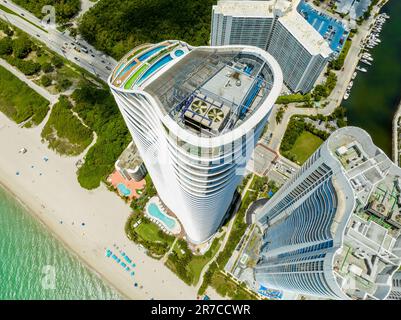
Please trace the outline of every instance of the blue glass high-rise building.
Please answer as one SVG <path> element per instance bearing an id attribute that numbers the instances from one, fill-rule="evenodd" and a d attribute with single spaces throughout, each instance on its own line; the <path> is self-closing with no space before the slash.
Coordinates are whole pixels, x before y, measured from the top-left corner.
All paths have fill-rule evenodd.
<path id="1" fill-rule="evenodd" d="M 336 131 L 309 159 L 295 176 L 283 186 L 280 190 L 257 214 L 257 220 L 264 230 L 264 241 L 261 250 L 261 257 L 255 269 L 256 280 L 269 288 L 332 299 L 384 299 L 388 296 L 392 286 L 392 277 L 401 263 L 400 213 L 401 209 L 401 169 L 394 165 L 382 151 L 374 145 L 369 135 L 363 130 L 353 127 L 347 127 Z"/>

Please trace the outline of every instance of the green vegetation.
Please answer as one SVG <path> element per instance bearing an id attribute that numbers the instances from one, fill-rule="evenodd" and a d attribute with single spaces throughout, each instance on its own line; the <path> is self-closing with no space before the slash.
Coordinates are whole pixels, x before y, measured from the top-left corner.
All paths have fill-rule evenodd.
<path id="1" fill-rule="evenodd" d="M 362 17 L 361 16 L 357 22 L 359 25 L 361 24 L 363 20 L 368 20 L 371 15 L 371 12 L 375 5 L 376 6 L 379 2 L 379 0 L 372 0 L 367 9 L 364 13 Z"/>
<path id="2" fill-rule="evenodd" d="M 318 148 L 323 142 L 323 140 L 317 136 L 305 130 L 296 140 L 293 146 L 289 151 L 295 158 L 302 165 Z"/>
<path id="3" fill-rule="evenodd" d="M 306 160 L 308 155 L 316 145 L 320 145 L 320 139 L 324 141 L 328 138 L 329 134 L 325 131 L 319 130 L 311 124 L 304 121 L 303 117 L 292 117 L 288 125 L 280 146 L 280 153 L 287 158 L 292 161 L 296 162 L 301 163 Z M 311 139 L 311 135 L 304 135 L 299 141 L 298 138 L 306 131 L 308 132 L 316 137 L 315 139 Z M 307 146 L 307 150 L 302 151 L 302 146 L 306 147 L 307 143 L 311 143 L 311 146 Z M 293 152 L 294 145 L 296 153 Z M 296 146 L 297 141 L 300 147 Z M 319 140 L 316 138 L 320 138 Z"/>
<path id="4" fill-rule="evenodd" d="M 7 70 L 0 66 L 0 110 L 13 120 L 17 123 L 21 123 L 27 121 L 26 125 L 28 126 L 37 125 L 43 121 L 49 109 L 49 105 L 48 101 L 38 94 L 26 84 L 20 80 Z"/>
<path id="5" fill-rule="evenodd" d="M 283 106 L 285 107 L 281 106 L 278 110 L 276 116 L 276 122 L 277 124 L 281 123 L 282 120 L 286 109 L 287 107 L 287 105 Z"/>
<path id="6" fill-rule="evenodd" d="M 149 175 L 145 176 L 146 184 L 140 198 L 132 200 L 131 207 L 133 211 L 126 224 L 125 230 L 128 238 L 136 243 L 140 244 L 147 249 L 148 255 L 159 260 L 164 255 L 165 255 L 175 240 L 175 237 L 166 234 L 155 224 L 145 217 L 143 213 L 146 205 L 150 198 L 156 195 L 156 190 L 151 180 Z M 137 221 L 141 220 L 141 223 L 134 229 L 134 225 Z"/>
<path id="7" fill-rule="evenodd" d="M 343 48 L 337 59 L 330 61 L 329 66 L 332 69 L 336 70 L 340 70 L 343 68 L 345 60 L 346 57 L 352 44 L 352 40 L 349 38 L 348 38 L 345 43 Z"/>
<path id="8" fill-rule="evenodd" d="M 202 271 L 205 266 L 215 255 L 220 247 L 222 237 L 214 239 L 208 251 L 203 255 L 194 255 L 188 247 L 187 241 L 182 240 L 178 240 L 175 245 L 166 262 L 166 266 L 176 273 L 179 278 L 189 285 L 195 285 L 198 283 L 200 275 Z"/>
<path id="9" fill-rule="evenodd" d="M 323 98 L 327 98 L 331 93 L 335 87 L 337 82 L 337 76 L 333 71 L 329 70 L 326 74 L 326 80 L 324 84 L 322 84 L 316 85 L 313 91 L 312 96 L 313 96 L 315 101 L 319 101 Z"/>
<path id="10" fill-rule="evenodd" d="M 306 94 L 304 95 L 300 93 L 294 93 L 296 94 L 292 94 L 279 96 L 276 102 L 276 104 L 287 104 L 292 103 L 307 102 L 311 100 L 311 96 L 310 94 Z"/>
<path id="11" fill-rule="evenodd" d="M 74 91 L 72 97 L 76 104 L 74 109 L 82 120 L 97 134 L 97 142 L 91 147 L 86 155 L 83 166 L 78 171 L 78 180 L 81 186 L 88 189 L 93 189 L 98 187 L 101 181 L 104 181 L 108 174 L 113 170 L 115 161 L 122 152 L 127 146 L 131 139 L 126 126 L 115 102 L 110 92 L 106 89 L 99 89 L 86 82 L 80 84 L 79 88 Z"/>
<path id="12" fill-rule="evenodd" d="M 165 255 L 173 243 L 175 238 L 166 234 L 155 224 L 145 217 L 140 213 L 134 212 L 127 221 L 125 228 L 126 233 L 129 239 L 141 245 L 147 249 L 150 256 L 154 258 L 160 259 L 164 255 Z M 141 220 L 141 223 L 134 229 L 134 225 L 137 221 Z"/>
<path id="13" fill-rule="evenodd" d="M 28 76 L 32 76 L 37 84 L 43 86 L 50 92 L 54 94 L 61 93 L 65 91 L 73 86 L 77 86 L 81 80 L 89 80 L 94 83 L 97 82 L 88 72 L 51 51 L 36 39 L 30 37 L 24 32 L 19 29 L 4 22 L 0 21 L 0 29 L 7 35 L 0 39 L 0 56 L 12 65 Z M 47 77 L 42 82 L 42 77 L 45 73 Z"/>
<path id="14" fill-rule="evenodd" d="M 215 288 L 217 293 L 224 297 L 228 296 L 229 297 L 234 300 L 253 300 L 257 299 L 257 295 L 247 290 L 245 283 L 239 283 L 230 276 L 226 275 L 220 271 L 212 273 L 210 281 L 213 288 Z"/>
<path id="15" fill-rule="evenodd" d="M 336 121 L 338 127 L 343 127 L 347 125 L 346 110 L 344 107 L 340 106 L 335 109 L 333 113 L 328 116 L 325 116 L 321 114 L 308 116 L 308 118 L 312 119 L 313 120 L 320 120 L 327 123 L 327 122 L 332 121 Z"/>
<path id="16" fill-rule="evenodd" d="M 83 37 L 97 48 L 119 59 L 127 52 L 136 46 L 145 43 L 155 43 L 169 39 L 177 39 L 185 41 L 193 45 L 206 45 L 209 39 L 210 32 L 211 10 L 217 0 L 190 1 L 184 0 L 101 0 L 83 16 L 79 26 L 79 30 Z"/>
<path id="17" fill-rule="evenodd" d="M 144 211 L 146 204 L 149 200 L 151 198 L 157 194 L 157 192 L 151 179 L 148 173 L 145 178 L 146 184 L 143 190 L 142 191 L 140 198 L 132 200 L 131 205 L 130 205 L 134 212 L 138 214 L 140 214 Z"/>
<path id="18" fill-rule="evenodd" d="M 46 75 L 44 75 L 40 78 L 40 82 L 43 87 L 47 87 L 51 85 L 52 83 L 52 82 L 51 78 Z"/>
<path id="19" fill-rule="evenodd" d="M 62 23 L 66 22 L 79 12 L 80 8 L 80 0 L 13 0 L 13 2 L 31 12 L 36 16 L 42 18 L 46 15 L 42 13 L 42 8 L 46 5 L 50 5 L 55 7 L 56 17 L 56 22 L 62 22 Z"/>
<path id="20" fill-rule="evenodd" d="M 66 96 L 61 96 L 58 103 L 53 107 L 48 121 L 43 129 L 41 137 L 49 142 L 49 147 L 61 154 L 66 155 L 77 155 L 83 152 L 90 144 L 93 138 L 93 134 L 91 130 L 83 125 L 79 119 L 72 113 L 72 105 Z"/>
<path id="21" fill-rule="evenodd" d="M 252 176 L 252 181 L 249 189 L 244 196 L 239 209 L 235 216 L 232 228 L 227 242 L 224 248 L 220 253 L 217 258 L 210 266 L 204 276 L 202 284 L 199 289 L 198 294 L 203 295 L 209 285 L 216 289 L 217 292 L 224 296 L 228 296 L 233 299 L 254 299 L 258 297 L 245 290 L 245 284 L 239 284 L 232 280 L 229 276 L 225 275 L 222 271 L 227 263 L 239 242 L 243 236 L 247 228 L 247 224 L 245 222 L 245 214 L 250 204 L 261 197 L 267 197 L 266 193 L 270 190 L 276 193 L 278 189 L 274 182 L 268 182 L 266 177 Z"/>
<path id="22" fill-rule="evenodd" d="M 279 96 L 275 104 L 282 104 L 286 105 L 290 103 L 300 103 L 304 102 L 304 105 L 301 107 L 309 107 L 307 108 L 313 107 L 313 101 L 319 101 L 323 98 L 327 98 L 335 87 L 337 82 L 337 76 L 331 69 L 331 67 L 329 67 L 326 73 L 326 80 L 324 84 L 320 84 L 316 85 L 312 93 L 303 94 L 299 93 L 292 94 Z M 281 122 L 281 114 L 280 117 L 276 119 L 277 123 Z M 279 113 L 276 115 L 279 116 Z"/>

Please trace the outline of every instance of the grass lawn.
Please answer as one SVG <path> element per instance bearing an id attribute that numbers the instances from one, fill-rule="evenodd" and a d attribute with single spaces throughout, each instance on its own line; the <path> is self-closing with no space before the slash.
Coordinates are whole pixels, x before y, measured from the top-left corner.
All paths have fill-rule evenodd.
<path id="1" fill-rule="evenodd" d="M 0 111 L 4 113 L 8 117 L 18 123 L 24 122 L 29 119 L 29 125 L 39 125 L 45 117 L 49 109 L 49 102 L 3 67 L 0 67 Z"/>
<path id="2" fill-rule="evenodd" d="M 166 242 L 166 239 L 160 237 L 159 232 L 161 230 L 158 226 L 153 223 L 146 223 L 142 222 L 139 226 L 135 228 L 135 232 L 143 239 L 146 241 L 153 242 Z M 169 237 L 167 241 L 167 242 L 169 246 L 173 243 L 174 239 L 174 237 Z"/>
<path id="3" fill-rule="evenodd" d="M 303 164 L 313 153 L 323 142 L 323 140 L 319 137 L 307 131 L 303 131 L 301 135 L 297 138 L 290 152 L 297 156 L 297 161 L 301 164 Z"/>

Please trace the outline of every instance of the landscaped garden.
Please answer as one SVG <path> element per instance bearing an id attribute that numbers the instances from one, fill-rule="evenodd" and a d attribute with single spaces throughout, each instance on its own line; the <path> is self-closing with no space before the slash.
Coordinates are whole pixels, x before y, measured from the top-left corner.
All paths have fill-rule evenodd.
<path id="1" fill-rule="evenodd" d="M 157 225 L 152 222 L 142 214 L 134 212 L 129 218 L 126 224 L 125 230 L 128 238 L 138 244 L 142 245 L 147 251 L 148 255 L 154 258 L 159 259 L 163 257 L 167 252 L 169 250 L 176 237 L 168 235 L 161 230 Z"/>
<path id="2" fill-rule="evenodd" d="M 251 185 L 243 198 L 239 209 L 236 214 L 228 240 L 224 248 L 219 254 L 214 262 L 212 262 L 209 268 L 204 275 L 202 284 L 199 289 L 198 294 L 203 296 L 208 286 L 213 287 L 217 292 L 223 296 L 227 296 L 233 299 L 243 299 L 245 300 L 257 298 L 256 294 L 251 293 L 247 290 L 245 285 L 237 282 L 224 273 L 224 268 L 244 234 L 247 228 L 247 224 L 245 222 L 245 215 L 247 210 L 251 203 L 262 197 L 268 197 L 267 192 L 272 191 L 273 193 L 277 192 L 278 188 L 273 181 L 268 181 L 266 177 L 259 177 L 254 175 L 247 179 L 252 179 Z"/>
<path id="3" fill-rule="evenodd" d="M 198 255 L 191 252 L 186 241 L 182 240 L 178 240 L 175 245 L 166 262 L 166 266 L 170 268 L 174 272 L 178 275 L 178 277 L 189 285 L 195 285 L 198 283 L 200 275 L 202 271 L 205 266 L 215 255 L 219 249 L 224 235 L 219 238 L 215 238 L 212 243 L 210 247 L 206 253 L 202 255 Z"/>
<path id="4" fill-rule="evenodd" d="M 304 117 L 296 116 L 292 117 L 288 125 L 280 146 L 280 153 L 290 160 L 299 164 L 303 164 L 314 151 L 319 147 L 322 142 L 328 138 L 329 133 L 318 129 L 311 124 L 305 122 Z"/>
<path id="5" fill-rule="evenodd" d="M 320 146 L 323 141 L 327 139 L 330 133 L 329 132 L 335 129 L 330 123 L 334 123 L 338 127 L 342 127 L 347 124 L 345 108 L 340 106 L 335 109 L 333 113 L 327 116 L 322 115 L 310 116 L 296 116 L 292 117 L 288 125 L 280 146 L 280 153 L 290 160 L 298 163 L 299 164 L 303 164 L 316 149 Z M 317 128 L 311 123 L 304 120 L 309 119 L 313 121 L 318 121 L 326 127 L 326 132 Z"/>
<path id="6" fill-rule="evenodd" d="M 319 137 L 315 135 L 308 131 L 303 131 L 297 139 L 292 147 L 289 151 L 297 160 L 301 164 L 303 164 L 315 151 L 324 141 Z"/>

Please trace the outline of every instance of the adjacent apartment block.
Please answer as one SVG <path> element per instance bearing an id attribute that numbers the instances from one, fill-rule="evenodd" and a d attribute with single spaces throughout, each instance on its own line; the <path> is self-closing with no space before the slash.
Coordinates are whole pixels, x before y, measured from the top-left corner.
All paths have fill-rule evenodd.
<path id="1" fill-rule="evenodd" d="M 241 181 L 244 168 L 265 125 L 273 105 L 279 94 L 282 86 L 282 75 L 279 65 L 271 55 L 259 48 L 246 46 L 192 47 L 185 43 L 177 41 L 167 41 L 154 45 L 143 45 L 132 50 L 119 63 L 109 78 L 109 85 L 135 143 L 163 203 L 179 219 L 189 240 L 194 243 L 204 242 L 212 236 L 220 225 L 230 205 L 237 186 Z"/>
<path id="2" fill-rule="evenodd" d="M 397 271 L 393 277 L 393 283 L 392 289 L 387 299 L 388 300 L 401 300 L 401 271 Z"/>
<path id="3" fill-rule="evenodd" d="M 257 221 L 264 230 L 263 245 L 261 249 L 261 256 L 255 268 L 255 277 L 257 281 L 269 288 L 332 299 L 387 299 L 392 288 L 393 275 L 398 270 L 401 263 L 401 170 L 378 148 L 374 145 L 369 135 L 361 129 L 353 127 L 346 127 L 336 131 L 329 138 L 310 158 L 301 168 L 257 214 Z"/>
<path id="4" fill-rule="evenodd" d="M 332 56 L 340 52 L 348 34 L 342 23 L 327 16 L 321 14 L 305 2 L 298 0 L 238 1 L 220 0 L 217 5 L 213 6 L 211 36 L 211 44 L 216 46 L 223 45 L 238 44 L 253 45 L 268 51 L 278 62 L 283 72 L 284 82 L 291 91 L 305 93 L 311 90 L 319 76 Z"/>

